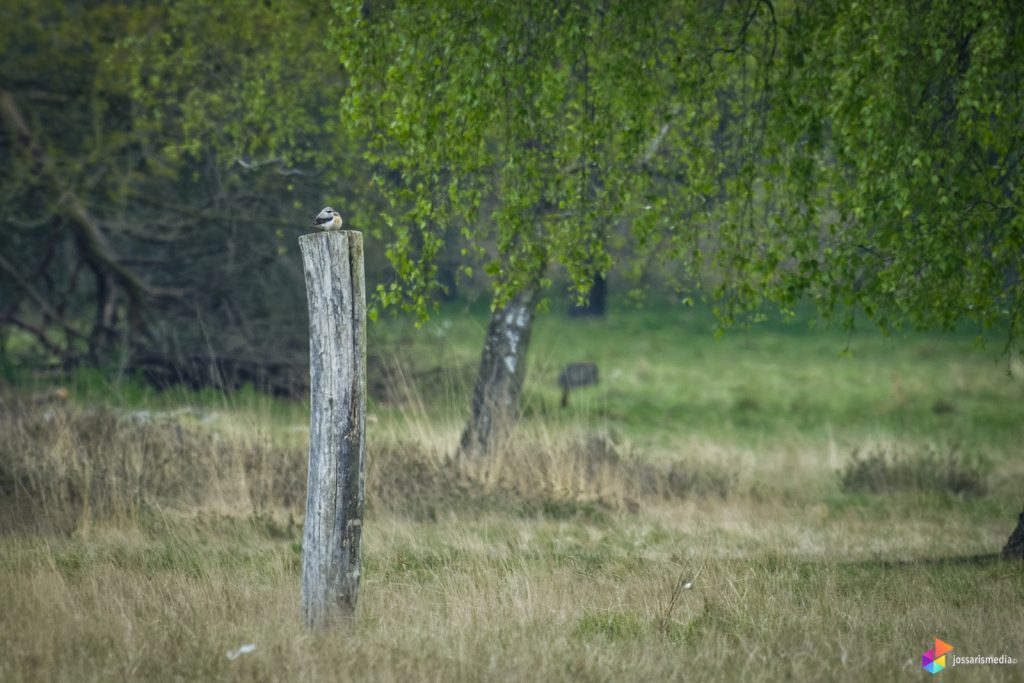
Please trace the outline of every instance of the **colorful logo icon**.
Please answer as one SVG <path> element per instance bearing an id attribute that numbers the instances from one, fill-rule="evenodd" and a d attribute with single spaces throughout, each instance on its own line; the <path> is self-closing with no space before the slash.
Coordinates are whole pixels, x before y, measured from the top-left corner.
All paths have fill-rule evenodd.
<path id="1" fill-rule="evenodd" d="M 926 651 L 922 654 L 922 668 L 933 675 L 944 669 L 946 665 L 945 659 L 945 655 L 954 648 L 950 645 L 936 637 L 934 648 Z"/>

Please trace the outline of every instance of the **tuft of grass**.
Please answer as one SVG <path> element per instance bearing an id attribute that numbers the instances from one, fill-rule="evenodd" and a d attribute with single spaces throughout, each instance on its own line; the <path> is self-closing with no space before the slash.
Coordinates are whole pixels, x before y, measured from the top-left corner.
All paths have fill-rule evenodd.
<path id="1" fill-rule="evenodd" d="M 81 408 L 64 402 L 41 406 L 31 402 L 7 397 L 0 412 L 0 493 L 6 512 L 2 525 L 49 525 L 70 530 L 94 520 L 135 521 L 149 506 L 162 505 L 184 509 L 233 509 L 256 515 L 269 509 L 292 508 L 305 500 L 305 455 L 301 450 L 281 446 L 257 431 L 244 437 L 188 424 L 187 412 L 118 411 L 107 407 Z"/>
<path id="2" fill-rule="evenodd" d="M 928 492 L 952 494 L 957 496 L 976 497 L 985 495 L 988 490 L 984 468 L 979 460 L 965 457 L 953 449 L 942 455 L 931 449 L 914 452 L 891 452 L 881 448 L 864 454 L 854 451 L 849 462 L 839 474 L 842 491 L 850 493 L 885 494 L 899 492 Z"/>
<path id="3" fill-rule="evenodd" d="M 736 489 L 738 477 L 736 472 L 724 466 L 704 463 L 700 464 L 689 462 L 677 461 L 670 465 L 667 476 L 668 485 L 672 495 L 678 498 L 686 498 L 692 496 L 708 496 L 713 495 L 723 499 Z"/>
<path id="4" fill-rule="evenodd" d="M 648 631 L 649 625 L 646 617 L 635 612 L 627 611 L 600 611 L 586 613 L 577 620 L 574 631 L 576 635 L 582 638 L 590 638 L 596 636 L 604 637 L 610 640 L 638 640 Z"/>

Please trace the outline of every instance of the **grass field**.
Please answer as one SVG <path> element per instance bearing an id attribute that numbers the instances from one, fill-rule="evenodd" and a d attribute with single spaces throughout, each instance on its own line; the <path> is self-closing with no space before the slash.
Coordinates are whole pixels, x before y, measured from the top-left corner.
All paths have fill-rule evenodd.
<path id="1" fill-rule="evenodd" d="M 70 401 L 50 400 L 47 387 L 8 388 L 0 397 L 0 680 L 810 680 L 886 681 L 922 677 L 921 654 L 938 637 L 955 646 L 952 655 L 1009 655 L 1023 663 L 949 667 L 938 676 L 975 681 L 1024 679 L 1024 567 L 996 557 L 1024 504 L 1024 366 L 1000 356 L 998 336 L 979 351 L 971 334 L 894 337 L 809 330 L 805 323 L 767 326 L 712 339 L 709 317 L 699 312 L 619 311 L 600 321 L 541 317 L 532 344 L 525 417 L 513 441 L 490 463 L 458 465 L 447 460 L 463 420 L 484 319 L 451 308 L 414 333 L 398 321 L 371 330 L 375 393 L 370 408 L 363 581 L 357 618 L 334 634 L 313 636 L 301 627 L 297 597 L 308 407 L 246 391 L 228 395 L 152 392 L 131 382 L 113 386 L 83 372 L 68 384 Z M 598 362 L 602 383 L 575 393 L 564 411 L 554 379 L 564 362 Z M 233 660 L 226 653 L 248 642 L 257 647 Z"/>

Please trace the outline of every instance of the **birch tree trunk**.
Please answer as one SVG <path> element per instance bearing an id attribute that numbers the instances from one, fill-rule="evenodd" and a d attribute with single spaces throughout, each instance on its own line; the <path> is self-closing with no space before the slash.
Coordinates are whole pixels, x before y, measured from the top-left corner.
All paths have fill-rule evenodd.
<path id="1" fill-rule="evenodd" d="M 355 613 L 360 575 L 360 544 L 364 495 L 365 425 L 365 294 L 361 232 L 337 231 L 300 236 L 309 310 L 311 419 L 307 500 L 302 549 L 301 600 L 306 624 L 319 629 Z"/>
<path id="2" fill-rule="evenodd" d="M 520 396 L 526 369 L 526 358 L 540 290 L 539 284 L 534 284 L 522 290 L 507 303 L 492 313 L 486 335 L 472 401 L 470 418 L 460 440 L 461 454 L 487 455 L 504 434 L 508 426 L 518 417 Z"/>

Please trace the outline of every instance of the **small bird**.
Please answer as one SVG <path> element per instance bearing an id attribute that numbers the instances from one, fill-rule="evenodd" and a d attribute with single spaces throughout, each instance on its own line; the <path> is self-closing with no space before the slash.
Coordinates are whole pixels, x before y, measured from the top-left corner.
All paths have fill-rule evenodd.
<path id="1" fill-rule="evenodd" d="M 321 210 L 314 220 L 312 226 L 322 230 L 341 230 L 343 221 L 342 217 L 339 213 L 329 206 Z"/>

